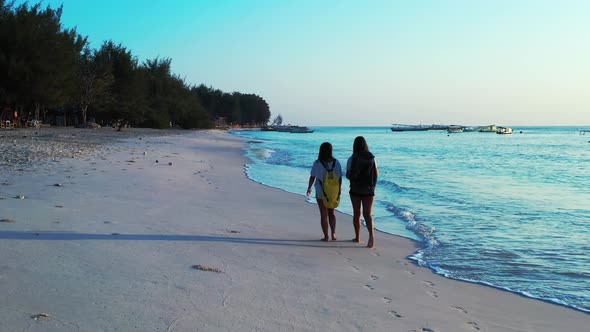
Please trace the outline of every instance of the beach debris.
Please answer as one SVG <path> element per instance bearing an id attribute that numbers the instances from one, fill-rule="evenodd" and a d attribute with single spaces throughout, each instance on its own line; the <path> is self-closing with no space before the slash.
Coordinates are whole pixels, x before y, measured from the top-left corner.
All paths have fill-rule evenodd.
<path id="1" fill-rule="evenodd" d="M 50 319 L 55 318 L 49 314 L 45 313 L 40 313 L 42 314 L 32 315 L 31 317 L 32 319 L 37 320 L 45 318 Z"/>
<path id="2" fill-rule="evenodd" d="M 131 163 L 135 163 L 135 161 L 133 160 L 128 160 L 125 162 Z"/>
<path id="3" fill-rule="evenodd" d="M 55 183 L 54 186 L 58 187 L 62 187 L 63 185 L 60 183 Z"/>
<path id="4" fill-rule="evenodd" d="M 15 222 L 15 220 L 7 218 L 2 218 L 4 219 L 0 219 L 0 222 L 11 223 L 11 222 Z"/>
<path id="5" fill-rule="evenodd" d="M 159 163 L 159 161 L 157 160 L 154 162 Z"/>
<path id="6" fill-rule="evenodd" d="M 169 162 L 168 165 L 171 166 L 172 166 L 172 162 Z"/>
<path id="7" fill-rule="evenodd" d="M 25 199 L 25 196 L 23 195 L 17 195 L 13 198 L 20 199 Z"/>
<path id="8" fill-rule="evenodd" d="M 227 232 L 231 233 L 235 233 L 236 234 L 240 233 L 240 231 L 234 230 L 229 230 L 228 228 Z"/>
<path id="9" fill-rule="evenodd" d="M 216 268 L 209 267 L 202 265 L 199 264 L 197 265 L 192 266 L 193 269 L 196 269 L 204 271 L 220 273 L 223 273 L 223 270 Z"/>
<path id="10" fill-rule="evenodd" d="M 116 236 L 120 235 L 120 233 L 115 233 L 117 232 L 113 233 L 110 233 L 111 235 Z"/>
<path id="11" fill-rule="evenodd" d="M 56 205 L 53 207 L 59 208 L 63 208 L 63 205 Z"/>

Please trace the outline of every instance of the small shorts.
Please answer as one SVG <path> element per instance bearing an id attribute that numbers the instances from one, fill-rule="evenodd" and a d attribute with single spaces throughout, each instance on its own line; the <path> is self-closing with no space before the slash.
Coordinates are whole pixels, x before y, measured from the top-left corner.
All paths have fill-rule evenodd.
<path id="1" fill-rule="evenodd" d="M 349 192 L 350 195 L 353 196 L 364 198 L 365 197 L 374 197 L 375 195 L 374 191 L 372 192 L 360 194 L 358 193 Z"/>

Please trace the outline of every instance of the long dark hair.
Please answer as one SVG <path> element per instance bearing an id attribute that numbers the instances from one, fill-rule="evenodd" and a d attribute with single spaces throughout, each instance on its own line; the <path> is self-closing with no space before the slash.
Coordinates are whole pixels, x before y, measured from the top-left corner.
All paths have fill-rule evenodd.
<path id="1" fill-rule="evenodd" d="M 357 154 L 358 153 L 362 153 L 369 152 L 369 148 L 364 137 L 362 136 L 357 136 L 354 141 L 353 146 L 353 153 Z"/>
<path id="2" fill-rule="evenodd" d="M 323 162 L 329 162 L 333 160 L 333 154 L 332 156 L 333 150 L 332 146 L 329 142 L 325 142 L 323 143 L 322 143 L 319 150 L 318 159 L 319 160 Z"/>

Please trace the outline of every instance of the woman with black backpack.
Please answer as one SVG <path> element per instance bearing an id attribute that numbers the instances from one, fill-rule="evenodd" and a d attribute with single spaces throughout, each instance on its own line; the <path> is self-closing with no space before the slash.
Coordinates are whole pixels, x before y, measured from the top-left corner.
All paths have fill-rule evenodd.
<path id="1" fill-rule="evenodd" d="M 372 215 L 372 209 L 374 201 L 375 190 L 378 174 L 378 170 L 374 156 L 369 150 L 366 140 L 361 135 L 355 138 L 353 145 L 353 155 L 347 160 L 346 176 L 350 181 L 350 194 L 353 210 L 353 223 L 355 234 L 354 242 L 360 243 L 361 211 L 361 206 L 363 215 L 369 235 L 367 247 L 371 249 L 374 245 L 374 231 Z"/>

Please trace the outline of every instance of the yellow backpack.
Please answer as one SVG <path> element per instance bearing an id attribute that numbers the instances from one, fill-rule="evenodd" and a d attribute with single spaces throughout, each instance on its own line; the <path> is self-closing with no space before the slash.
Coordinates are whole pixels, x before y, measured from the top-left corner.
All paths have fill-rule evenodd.
<path id="1" fill-rule="evenodd" d="M 328 169 L 324 163 L 320 161 L 324 167 L 326 171 L 323 180 L 318 180 L 322 188 L 323 195 L 322 199 L 323 203 L 326 208 L 334 208 L 338 207 L 340 199 L 340 180 L 334 171 L 336 160 L 334 159 L 331 169 Z"/>

